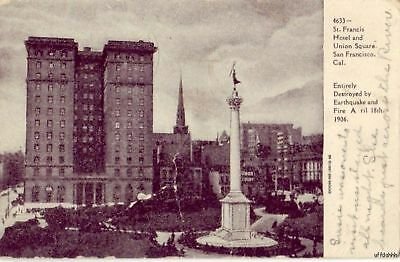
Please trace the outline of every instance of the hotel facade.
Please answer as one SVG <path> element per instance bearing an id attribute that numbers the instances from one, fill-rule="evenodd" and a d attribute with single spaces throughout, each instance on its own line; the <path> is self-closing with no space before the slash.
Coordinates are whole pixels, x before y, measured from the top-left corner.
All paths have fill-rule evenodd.
<path id="1" fill-rule="evenodd" d="M 78 51 L 78 43 L 68 38 L 30 37 L 25 42 L 27 53 L 27 93 L 26 130 L 25 201 L 35 203 L 70 203 L 78 205 L 87 205 L 126 202 L 134 200 L 138 192 L 149 193 L 153 190 L 153 55 L 157 49 L 152 42 L 108 41 L 102 51 L 92 51 L 88 46 Z"/>

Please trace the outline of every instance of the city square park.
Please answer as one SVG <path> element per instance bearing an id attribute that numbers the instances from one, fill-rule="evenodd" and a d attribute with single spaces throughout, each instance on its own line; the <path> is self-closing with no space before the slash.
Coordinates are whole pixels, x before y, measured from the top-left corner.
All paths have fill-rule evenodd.
<path id="1" fill-rule="evenodd" d="M 35 213 L 35 218 L 7 227 L 0 242 L 0 255 L 15 257 L 112 257 L 151 257 L 184 256 L 194 250 L 200 250 L 206 254 L 217 254 L 264 257 L 277 256 L 290 256 L 315 257 L 322 256 L 322 251 L 317 242 L 322 242 L 323 214 L 322 200 L 315 196 L 311 202 L 296 202 L 296 195 L 291 191 L 288 195 L 275 192 L 259 203 L 256 210 L 256 204 L 244 195 L 241 188 L 240 121 L 239 111 L 242 100 L 235 86 L 241 82 L 236 79 L 234 65 L 231 72 L 233 80 L 232 95 L 226 99 L 231 112 L 230 127 L 230 192 L 220 201 L 212 194 L 206 194 L 207 198 L 180 198 L 177 182 L 171 187 L 169 197 L 155 197 L 154 193 L 147 198 L 142 198 L 128 205 L 119 205 L 92 207 L 78 207 L 70 208 L 58 207 L 41 210 L 29 210 Z M 160 243 L 158 236 L 169 234 L 167 242 Z M 177 174 L 178 169 L 174 159 Z"/>
<path id="2" fill-rule="evenodd" d="M 123 258 L 185 256 L 185 252 L 196 249 L 204 253 L 249 256 L 321 256 L 322 252 L 320 247 L 322 242 L 322 221 L 323 211 L 322 206 L 318 201 L 297 205 L 293 202 L 283 200 L 276 197 L 267 199 L 257 205 L 252 205 L 250 216 L 252 224 L 257 226 L 257 232 L 277 241 L 278 245 L 272 249 L 239 249 L 219 248 L 199 244 L 196 239 L 221 226 L 221 205 L 216 198 L 201 199 L 177 202 L 173 199 L 155 199 L 144 201 L 139 201 L 133 206 L 120 205 L 92 207 L 66 208 L 59 207 L 42 210 L 29 210 L 37 217 L 24 222 L 18 222 L 12 226 L 7 228 L 3 237 L 0 241 L 0 256 L 23 257 L 119 257 Z M 161 234 L 166 234 L 170 237 L 164 244 L 156 239 Z M 268 219 L 269 214 L 272 218 L 274 214 L 283 215 L 282 221 Z M 307 251 L 303 240 L 307 240 L 312 246 Z"/>

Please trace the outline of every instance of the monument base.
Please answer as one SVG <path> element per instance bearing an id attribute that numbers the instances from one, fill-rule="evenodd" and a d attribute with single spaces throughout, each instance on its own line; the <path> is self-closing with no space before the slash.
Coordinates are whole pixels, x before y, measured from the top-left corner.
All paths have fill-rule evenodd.
<path id="1" fill-rule="evenodd" d="M 250 228 L 250 202 L 241 191 L 232 191 L 225 198 L 221 200 L 222 208 L 222 214 L 221 227 L 208 235 L 200 237 L 196 240 L 199 244 L 218 247 L 233 248 L 259 248 L 261 247 L 265 248 L 275 246 L 278 244 L 275 240 L 264 236 L 256 232 L 252 232 Z"/>
<path id="2" fill-rule="evenodd" d="M 214 235 L 218 236 L 223 239 L 229 241 L 250 239 L 250 201 L 245 197 L 243 193 L 239 191 L 240 192 L 230 192 L 225 198 L 221 200 L 222 211 L 221 228 L 214 232 Z"/>

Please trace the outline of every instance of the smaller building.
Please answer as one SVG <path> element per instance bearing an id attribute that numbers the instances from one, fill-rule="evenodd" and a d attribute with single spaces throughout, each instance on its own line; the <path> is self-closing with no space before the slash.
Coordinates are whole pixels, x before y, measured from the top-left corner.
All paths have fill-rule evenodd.
<path id="1" fill-rule="evenodd" d="M 185 114 L 183 96 L 183 86 L 181 77 L 179 86 L 176 124 L 173 128 L 173 133 L 153 133 L 154 154 L 153 161 L 154 170 L 153 191 L 158 193 L 161 189 L 168 188 L 176 189 L 178 194 L 181 199 L 189 200 L 202 198 L 203 194 L 203 170 L 201 165 L 201 161 L 193 161 L 192 146 L 191 138 L 188 127 L 185 122 Z"/>
<path id="2" fill-rule="evenodd" d="M 198 167 L 193 167 L 175 168 L 175 166 L 161 166 L 160 169 L 160 189 L 169 188 L 173 189 L 175 186 L 177 189 L 177 193 L 180 198 L 186 200 L 198 199 L 202 198 L 203 192 L 202 181 L 203 179 L 202 168 Z"/>
<path id="3" fill-rule="evenodd" d="M 241 189 L 244 195 L 249 199 L 255 200 L 256 199 L 264 196 L 265 192 L 265 183 L 261 174 L 259 170 L 255 168 L 250 169 L 248 168 L 242 168 L 241 175 Z M 212 168 L 209 172 L 209 182 L 213 192 L 216 194 L 217 198 L 221 199 L 229 193 L 230 189 L 230 175 L 229 166 L 221 166 Z"/>

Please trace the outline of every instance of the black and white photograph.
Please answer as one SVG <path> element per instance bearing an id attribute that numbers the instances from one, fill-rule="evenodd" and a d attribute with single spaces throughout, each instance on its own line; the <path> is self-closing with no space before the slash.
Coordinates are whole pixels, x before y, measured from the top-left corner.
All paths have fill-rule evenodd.
<path id="1" fill-rule="evenodd" d="M 323 0 L 187 0 L 183 1 L 73 0 L 2 0 L 0 6 L 0 174 L 0 257 L 17 258 L 149 258 L 316 257 L 323 256 L 323 74 Z"/>

